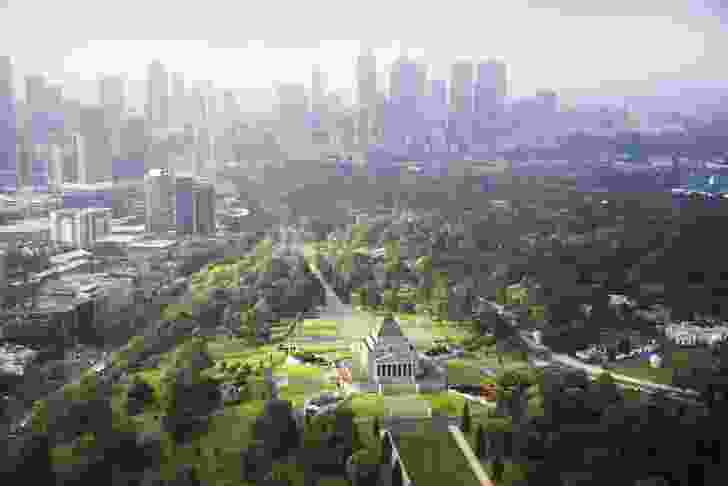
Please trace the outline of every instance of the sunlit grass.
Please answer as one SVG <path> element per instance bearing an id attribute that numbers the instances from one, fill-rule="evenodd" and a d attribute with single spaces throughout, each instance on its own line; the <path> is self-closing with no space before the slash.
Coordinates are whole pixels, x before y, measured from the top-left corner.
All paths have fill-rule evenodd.
<path id="1" fill-rule="evenodd" d="M 351 408 L 357 416 L 372 416 L 383 417 L 385 413 L 384 404 L 384 397 L 375 393 L 362 393 L 358 394 L 355 394 L 352 398 L 350 406 Z"/>

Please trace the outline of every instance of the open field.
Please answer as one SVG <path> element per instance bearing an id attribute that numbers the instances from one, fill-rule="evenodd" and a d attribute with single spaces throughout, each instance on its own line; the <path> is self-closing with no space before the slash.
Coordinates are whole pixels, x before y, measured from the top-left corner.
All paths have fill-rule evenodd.
<path id="1" fill-rule="evenodd" d="M 424 486 L 429 485 L 456 484 L 466 486 L 480 486 L 479 482 L 469 468 L 469 464 L 449 432 L 437 432 L 424 423 L 422 433 L 401 433 L 397 439 L 397 444 L 407 472 L 415 484 Z"/>
<path id="2" fill-rule="evenodd" d="M 395 397 L 391 396 L 385 396 L 384 401 L 385 415 L 390 416 L 417 417 L 425 417 L 429 416 L 429 403 L 417 395 L 403 395 Z"/>

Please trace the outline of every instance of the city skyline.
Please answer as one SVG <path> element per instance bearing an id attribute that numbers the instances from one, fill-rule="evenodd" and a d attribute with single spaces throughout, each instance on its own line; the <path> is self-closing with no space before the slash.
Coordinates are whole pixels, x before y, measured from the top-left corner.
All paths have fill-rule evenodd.
<path id="1" fill-rule="evenodd" d="M 304 13 L 292 8 L 279 22 L 278 29 L 259 29 L 271 25 L 276 11 L 257 9 L 246 17 L 260 18 L 260 27 L 244 21 L 236 30 L 225 17 L 237 18 L 240 12 L 210 8 L 212 15 L 163 5 L 137 10 L 127 3 L 122 10 L 79 3 L 85 13 L 78 20 L 58 12 L 67 21 L 56 24 L 33 18 L 55 40 L 52 46 L 29 42 L 27 31 L 16 30 L 36 13 L 32 2 L 10 2 L 3 18 L 14 20 L 0 34 L 0 43 L 9 46 L 2 54 L 11 54 L 16 60 L 16 86 L 24 75 L 47 72 L 50 79 L 65 82 L 64 93 L 87 102 L 96 98 L 86 92 L 99 75 L 124 73 L 130 80 L 130 105 L 139 108 L 144 99 L 138 84 L 144 81 L 148 64 L 157 57 L 172 72 L 182 72 L 187 80 L 211 79 L 223 89 L 252 90 L 244 103 L 254 103 L 265 91 L 273 98 L 275 82 L 310 84 L 312 65 L 320 65 L 332 90 L 345 92 L 345 101 L 355 101 L 356 59 L 363 46 L 374 46 L 382 91 L 386 88 L 384 71 L 403 50 L 431 65 L 431 79 L 449 79 L 450 64 L 463 59 L 478 61 L 494 58 L 505 62 L 509 69 L 509 90 L 516 97 L 531 96 L 541 89 L 555 89 L 565 101 L 585 96 L 636 96 L 654 93 L 671 95 L 680 86 L 728 85 L 720 48 L 728 38 L 718 16 L 703 8 L 688 8 L 678 2 L 642 2 L 638 7 L 621 2 L 587 9 L 570 2 L 536 1 L 511 3 L 495 12 L 457 2 L 448 8 L 453 12 L 469 12 L 458 20 L 458 29 L 444 16 L 424 7 L 417 10 L 417 22 L 406 21 L 406 30 L 395 31 L 394 26 L 404 22 L 412 5 L 355 8 L 363 21 L 346 22 L 332 6 L 308 6 Z M 135 27 L 122 36 L 117 27 L 127 22 Z M 378 11 L 388 13 L 375 25 L 371 14 Z M 349 33 L 343 37 L 339 23 L 349 24 Z M 174 12 L 174 22 L 161 22 L 167 13 Z M 369 20 L 377 27 L 375 35 L 371 28 L 362 30 Z M 325 18 L 339 19 L 343 22 L 321 22 Z M 19 97 L 24 98 L 24 86 L 18 86 Z M 49 14 L 56 7 L 43 5 Z M 436 20 L 446 25 L 436 29 Z M 59 33 L 59 26 L 70 27 Z M 189 28 L 197 20 L 196 29 Z"/>

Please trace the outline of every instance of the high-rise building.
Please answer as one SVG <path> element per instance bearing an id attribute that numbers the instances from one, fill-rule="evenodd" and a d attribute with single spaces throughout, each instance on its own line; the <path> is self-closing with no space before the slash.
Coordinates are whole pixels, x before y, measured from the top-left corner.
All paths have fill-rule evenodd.
<path id="1" fill-rule="evenodd" d="M 64 171 L 64 180 L 80 184 L 85 178 L 87 162 L 86 153 L 86 144 L 84 135 L 79 132 L 71 133 L 68 162 L 65 166 L 69 168 Z"/>
<path id="2" fill-rule="evenodd" d="M 428 94 L 428 81 L 429 67 L 425 62 L 417 63 L 417 76 L 416 80 L 417 84 L 417 92 L 416 94 L 419 99 L 424 99 Z"/>
<path id="3" fill-rule="evenodd" d="M 279 103 L 278 108 L 278 122 L 280 129 L 281 140 L 286 144 L 292 144 L 285 149 L 288 153 L 291 150 L 300 150 L 305 143 L 310 143 L 311 131 L 307 130 L 308 112 L 308 100 L 306 94 L 306 89 L 304 84 L 298 84 L 291 83 L 287 84 L 281 84 L 277 87 L 277 91 Z"/>
<path id="4" fill-rule="evenodd" d="M 106 124 L 106 112 L 102 106 L 85 106 L 81 108 L 80 132 L 83 136 L 84 146 L 84 164 L 78 164 L 79 178 L 79 183 L 88 184 L 107 181 L 111 181 L 113 158 L 111 141 L 112 137 L 112 132 Z"/>
<path id="5" fill-rule="evenodd" d="M 472 112 L 473 106 L 473 92 L 474 82 L 473 84 L 474 72 L 473 63 L 469 61 L 458 61 L 452 65 L 452 76 L 450 88 L 450 101 L 453 111 L 457 113 L 468 113 Z"/>
<path id="6" fill-rule="evenodd" d="M 169 84 L 167 71 L 162 63 L 158 60 L 154 60 L 149 66 L 148 71 L 148 92 L 147 117 L 154 129 L 166 129 L 169 125 Z"/>
<path id="7" fill-rule="evenodd" d="M 507 69 L 504 62 L 492 60 L 478 64 L 478 79 L 475 92 L 475 111 L 480 114 L 488 114 L 500 111 L 504 105 L 507 94 Z"/>
<path id="8" fill-rule="evenodd" d="M 145 171 L 145 161 L 150 142 L 150 134 L 148 128 L 148 124 L 144 117 L 136 115 L 132 115 L 123 122 L 120 133 L 120 139 L 121 151 L 120 156 L 117 160 L 124 161 L 115 164 L 112 176 L 125 177 L 131 177 L 143 179 Z"/>
<path id="9" fill-rule="evenodd" d="M 177 234 L 210 234 L 215 232 L 215 196 L 214 185 L 195 177 L 176 177 L 175 216 Z"/>
<path id="10" fill-rule="evenodd" d="M 377 69 L 376 58 L 372 50 L 368 49 L 359 56 L 357 62 L 357 87 L 358 103 L 360 106 L 371 107 L 377 102 Z"/>
<path id="11" fill-rule="evenodd" d="M 120 118 L 126 111 L 126 97 L 125 80 L 123 76 L 114 76 L 106 75 L 99 78 L 99 90 L 100 104 L 108 109 L 112 109 L 118 113 Z"/>
<path id="12" fill-rule="evenodd" d="M 169 169 L 152 169 L 145 175 L 145 196 L 146 218 L 146 231 L 154 233 L 165 233 L 175 229 L 175 213 L 176 193 L 175 176 L 173 171 Z"/>
<path id="13" fill-rule="evenodd" d="M 478 63 L 478 78 L 475 90 L 475 95 L 476 131 L 475 136 L 479 143 L 494 144 L 498 126 L 503 119 L 505 112 L 505 105 L 507 93 L 507 72 L 505 63 L 494 60 Z"/>
<path id="14" fill-rule="evenodd" d="M 121 76 L 104 76 L 99 80 L 100 92 L 100 103 L 104 109 L 105 125 L 110 133 L 110 141 L 112 157 L 117 158 L 121 157 L 122 146 L 121 145 L 121 132 L 123 120 L 126 111 L 125 102 L 125 79 Z"/>
<path id="15" fill-rule="evenodd" d="M 226 90 L 223 94 L 223 102 L 225 117 L 225 123 L 224 130 L 226 130 L 233 126 L 240 118 L 240 107 L 237 99 L 232 90 Z"/>
<path id="16" fill-rule="evenodd" d="M 0 192 L 12 192 L 16 190 L 18 185 L 18 158 L 17 141 L 18 137 L 16 103 L 15 92 L 13 88 L 13 70 L 12 59 L 8 56 L 0 56 Z"/>
<path id="17" fill-rule="evenodd" d="M 170 125 L 175 128 L 181 128 L 188 122 L 187 109 L 187 102 L 185 82 L 184 77 L 182 73 L 173 73 L 171 76 L 171 94 L 169 107 L 170 115 Z"/>
<path id="18" fill-rule="evenodd" d="M 373 141 L 373 137 L 372 139 L 377 99 L 377 75 L 376 58 L 371 49 L 361 53 L 357 60 L 357 76 L 358 118 L 357 123 L 359 144 L 364 148 L 368 147 Z"/>
<path id="19" fill-rule="evenodd" d="M 191 120 L 193 124 L 197 129 L 207 122 L 207 115 L 206 98 L 204 95 L 204 87 L 197 83 L 192 87 L 190 104 Z"/>
<path id="20" fill-rule="evenodd" d="M 27 107 L 31 113 L 47 111 L 48 106 L 47 79 L 42 75 L 29 75 L 25 77 L 26 98 L 25 96 Z"/>
<path id="21" fill-rule="evenodd" d="M 326 94 L 326 86 L 327 82 L 325 74 L 317 64 L 312 71 L 311 102 L 311 111 L 321 116 L 324 114 L 326 106 L 325 98 Z"/>

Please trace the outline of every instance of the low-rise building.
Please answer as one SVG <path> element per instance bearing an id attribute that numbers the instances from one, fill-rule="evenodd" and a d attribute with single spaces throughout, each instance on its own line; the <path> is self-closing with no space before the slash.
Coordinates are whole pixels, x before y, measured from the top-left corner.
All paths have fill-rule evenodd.
<path id="1" fill-rule="evenodd" d="M 728 339 L 728 327 L 724 326 L 704 327 L 697 326 L 687 322 L 682 322 L 678 324 L 668 324 L 663 329 L 665 336 L 677 344 L 683 346 L 691 346 L 702 345 L 713 346 Z"/>
<path id="2" fill-rule="evenodd" d="M 382 323 L 378 326 L 365 338 L 361 356 L 363 368 L 368 370 L 370 383 L 388 383 L 409 382 L 413 383 L 418 372 L 418 356 L 415 348 L 404 335 L 398 323 L 391 316 L 384 319 Z"/>

